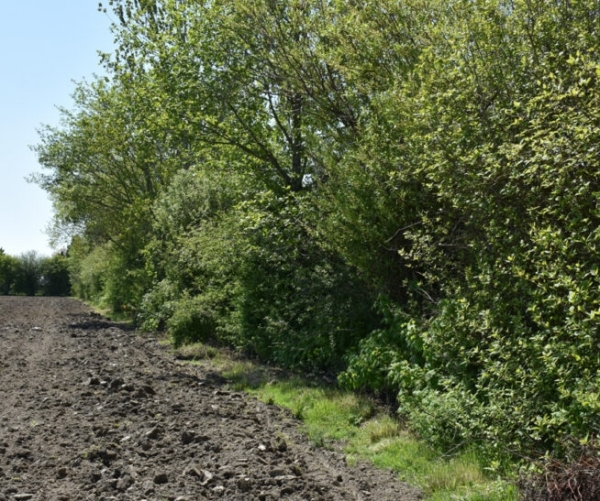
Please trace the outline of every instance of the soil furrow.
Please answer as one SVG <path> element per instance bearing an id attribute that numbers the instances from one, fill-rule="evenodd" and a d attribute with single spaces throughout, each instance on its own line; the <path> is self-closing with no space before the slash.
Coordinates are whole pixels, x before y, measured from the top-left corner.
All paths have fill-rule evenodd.
<path id="1" fill-rule="evenodd" d="M 349 468 L 341 454 L 313 447 L 299 432 L 298 422 L 286 411 L 257 401 L 244 394 L 230 390 L 216 377 L 198 368 L 180 364 L 155 341 L 100 317 L 78 301 L 65 298 L 0 297 L 0 446 L 0 500 L 163 500 L 176 501 L 214 499 L 262 501 L 283 499 L 324 501 L 351 500 L 391 500 L 412 501 L 421 498 L 418 490 L 396 480 L 394 474 L 363 465 Z"/>

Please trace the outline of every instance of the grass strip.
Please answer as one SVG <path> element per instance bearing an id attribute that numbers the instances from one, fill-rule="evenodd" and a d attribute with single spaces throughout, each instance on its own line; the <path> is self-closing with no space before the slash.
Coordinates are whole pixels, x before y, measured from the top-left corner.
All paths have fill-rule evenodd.
<path id="1" fill-rule="evenodd" d="M 450 458 L 443 457 L 413 435 L 371 398 L 340 390 L 324 383 L 278 372 L 250 361 L 233 359 L 201 344 L 182 347 L 181 357 L 220 372 L 222 376 L 230 380 L 233 389 L 246 391 L 263 401 L 289 409 L 295 417 L 303 422 L 304 430 L 310 439 L 318 446 L 344 451 L 350 463 L 366 459 L 378 467 L 391 469 L 398 473 L 400 479 L 420 487 L 425 493 L 427 501 L 518 501 L 517 489 L 509 482 L 496 477 L 482 468 L 480 459 L 474 451 L 466 452 Z"/>

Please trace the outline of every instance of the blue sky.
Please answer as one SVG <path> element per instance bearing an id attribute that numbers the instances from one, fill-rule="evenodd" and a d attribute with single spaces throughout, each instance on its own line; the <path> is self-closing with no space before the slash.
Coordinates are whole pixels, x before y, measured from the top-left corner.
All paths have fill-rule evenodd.
<path id="1" fill-rule="evenodd" d="M 29 146 L 38 143 L 37 130 L 41 124 L 57 125 L 59 120 L 58 106 L 71 108 L 71 95 L 75 86 L 73 81 L 81 81 L 102 73 L 97 50 L 111 52 L 113 36 L 110 30 L 111 18 L 106 14 L 98 12 L 98 0 L 22 0 L 1 2 L 0 9 L 0 247 L 10 254 L 15 256 L 32 249 L 48 256 L 55 251 L 49 247 L 48 237 L 44 232 L 52 219 L 51 203 L 40 188 L 24 181 L 30 174 L 41 170 Z"/>

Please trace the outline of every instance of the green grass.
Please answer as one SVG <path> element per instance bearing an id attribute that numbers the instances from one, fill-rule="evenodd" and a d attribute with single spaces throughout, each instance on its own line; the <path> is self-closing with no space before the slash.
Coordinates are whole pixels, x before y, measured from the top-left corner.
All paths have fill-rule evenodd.
<path id="1" fill-rule="evenodd" d="M 82 302 L 96 313 L 109 320 L 116 323 L 121 323 L 130 327 L 133 327 L 133 320 L 131 314 L 124 312 L 117 312 L 113 311 L 108 307 L 90 300 L 84 300 L 78 297 L 70 296 Z"/>
<path id="2" fill-rule="evenodd" d="M 516 489 L 509 483 L 486 474 L 477 455 L 473 451 L 448 459 L 442 457 L 413 436 L 371 399 L 305 380 L 296 376 L 274 375 L 272 371 L 247 361 L 227 361 L 220 359 L 218 363 L 222 375 L 230 380 L 234 389 L 247 391 L 263 401 L 287 408 L 303 423 L 306 434 L 318 446 L 343 450 L 351 463 L 360 460 L 369 460 L 377 467 L 394 469 L 401 479 L 423 489 L 427 501 L 514 501 L 518 499 Z"/>
<path id="3" fill-rule="evenodd" d="M 220 354 L 219 350 L 217 348 L 201 343 L 194 343 L 192 344 L 188 344 L 175 349 L 175 356 L 182 360 L 190 360 L 194 361 L 209 360 L 218 358 Z"/>

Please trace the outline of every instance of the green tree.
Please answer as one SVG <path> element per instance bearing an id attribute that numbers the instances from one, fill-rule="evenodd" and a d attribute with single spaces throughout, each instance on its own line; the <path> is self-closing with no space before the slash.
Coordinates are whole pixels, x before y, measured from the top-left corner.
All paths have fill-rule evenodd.
<path id="1" fill-rule="evenodd" d="M 141 3 L 124 0 L 112 2 L 121 23 L 117 33 L 119 47 L 109 66 L 118 74 L 124 75 L 134 72 L 151 72 L 161 90 L 158 100 L 167 114 L 191 137 L 207 148 L 232 147 L 254 160 L 248 164 L 253 174 L 271 189 L 289 188 L 296 192 L 302 189 L 304 176 L 310 174 L 316 177 L 322 170 L 323 159 L 318 155 L 321 138 L 328 136 L 328 141 L 337 140 L 338 152 L 344 132 L 356 126 L 356 111 L 337 69 L 326 63 L 318 52 L 320 43 L 327 35 L 327 21 L 336 22 L 329 6 L 320 2 L 233 2 L 185 3 L 172 1 Z"/>
<path id="2" fill-rule="evenodd" d="M 151 222 L 150 205 L 177 167 L 172 158 L 180 156 L 179 151 L 170 147 L 169 131 L 154 124 L 160 123 L 160 111 L 152 106 L 151 79 L 129 79 L 111 84 L 99 80 L 91 84 L 79 84 L 74 96 L 76 111 L 61 110 L 62 120 L 59 127 L 46 127 L 40 131 L 41 142 L 35 147 L 40 163 L 49 173 L 36 176 L 35 181 L 48 191 L 53 200 L 55 211 L 55 234 L 64 235 L 67 241 L 76 236 L 82 237 L 90 244 L 89 253 L 97 246 L 108 251 L 111 265 L 105 268 L 104 292 L 98 297 L 109 306 L 119 310 L 134 310 L 143 289 L 143 260 L 140 253 L 147 241 Z"/>
<path id="3" fill-rule="evenodd" d="M 40 290 L 42 274 L 42 266 L 44 258 L 35 251 L 30 251 L 21 254 L 16 261 L 16 266 L 14 274 L 14 280 L 12 286 L 11 293 L 33 296 L 37 294 Z"/>
<path id="4" fill-rule="evenodd" d="M 0 248 L 0 294 L 7 295 L 12 288 L 18 263 L 16 258 L 5 253 L 4 249 Z"/>
<path id="5" fill-rule="evenodd" d="M 40 164 L 50 173 L 37 176 L 33 179 L 52 196 L 54 202 L 57 228 L 76 232 L 84 230 L 91 237 L 101 241 L 118 240 L 120 234 L 125 234 L 134 222 L 136 227 L 144 223 L 144 206 L 147 200 L 151 200 L 168 175 L 168 162 L 163 162 L 157 139 L 148 135 L 143 125 L 145 111 L 148 107 L 136 90 L 122 86 L 110 86 L 101 81 L 90 84 L 80 84 L 74 95 L 76 111 L 61 110 L 62 118 L 60 127 L 44 127 L 40 132 L 40 142 L 35 148 Z"/>
<path id="6" fill-rule="evenodd" d="M 68 266 L 68 259 L 66 253 L 58 253 L 42 260 L 40 272 L 41 276 L 41 294 L 45 296 L 65 296 L 70 294 L 70 282 Z"/>

